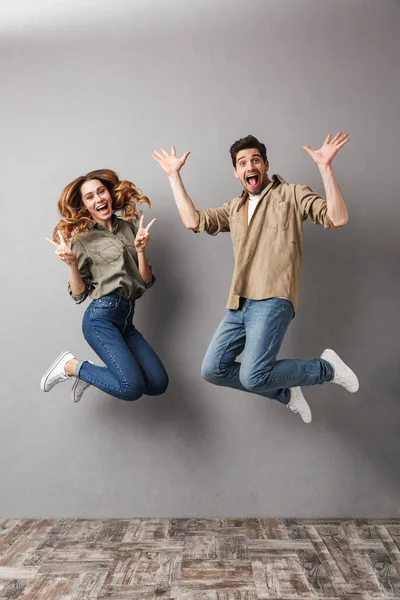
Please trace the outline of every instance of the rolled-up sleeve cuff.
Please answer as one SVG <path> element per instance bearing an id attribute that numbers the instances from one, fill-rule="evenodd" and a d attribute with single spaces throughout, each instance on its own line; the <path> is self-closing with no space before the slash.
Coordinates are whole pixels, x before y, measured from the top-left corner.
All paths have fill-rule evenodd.
<path id="1" fill-rule="evenodd" d="M 85 290 L 80 294 L 73 294 L 71 290 L 69 283 L 68 285 L 68 291 L 70 295 L 76 304 L 80 304 L 81 303 L 87 298 L 88 294 L 86 287 Z"/>
<path id="2" fill-rule="evenodd" d="M 144 282 L 145 288 L 147 289 L 151 288 L 156 281 L 156 279 L 154 275 L 152 273 L 152 278 L 150 282 L 147 282 L 149 283 Z"/>
<path id="3" fill-rule="evenodd" d="M 338 229 L 342 227 L 342 225 L 335 225 L 330 218 L 327 212 L 324 217 L 324 228 L 329 228 Z"/>
<path id="4" fill-rule="evenodd" d="M 205 224 L 206 226 L 205 217 L 205 211 L 201 210 L 196 210 L 197 213 L 199 217 L 199 224 L 197 228 L 191 230 L 195 233 L 202 232 L 206 231 L 205 230 Z"/>
<path id="5" fill-rule="evenodd" d="M 337 229 L 343 226 L 339 225 L 335 225 L 331 219 L 330 218 L 328 212 L 328 207 L 326 201 L 324 201 L 324 204 L 319 212 L 312 219 L 314 224 L 322 224 L 325 229 L 328 228 Z"/>

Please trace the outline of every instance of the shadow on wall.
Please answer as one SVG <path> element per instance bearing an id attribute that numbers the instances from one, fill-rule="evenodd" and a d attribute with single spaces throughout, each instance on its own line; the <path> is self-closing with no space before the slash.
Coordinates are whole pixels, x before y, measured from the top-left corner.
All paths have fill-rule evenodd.
<path id="1" fill-rule="evenodd" d="M 204 386 L 201 380 L 195 381 L 187 379 L 177 378 L 175 373 L 171 375 L 172 382 L 166 394 L 158 397 L 151 397 L 145 396 L 128 407 L 126 402 L 121 401 L 97 402 L 96 407 L 96 418 L 105 421 L 111 428 L 123 433 L 127 426 L 131 434 L 133 425 L 143 433 L 149 440 L 160 441 L 180 447 L 189 462 L 193 456 L 207 463 L 215 458 L 214 445 L 218 435 L 217 428 L 213 427 L 214 419 L 207 409 L 207 404 L 200 399 L 204 394 Z"/>
<path id="2" fill-rule="evenodd" d="M 213 459 L 212 440 L 218 436 L 212 425 L 214 421 L 213 415 L 208 414 L 207 403 L 203 401 L 208 392 L 200 375 L 200 365 L 195 365 L 194 369 L 186 376 L 181 360 L 184 349 L 173 345 L 180 337 L 176 329 L 180 328 L 185 336 L 190 335 L 187 326 L 181 317 L 190 303 L 193 288 L 187 288 L 188 277 L 182 277 L 178 267 L 184 255 L 183 245 L 187 240 L 182 236 L 171 245 L 168 226 L 155 236 L 154 245 L 151 255 L 156 265 L 154 270 L 157 281 L 153 288 L 137 303 L 135 313 L 135 324 L 139 330 L 143 330 L 146 338 L 160 357 L 166 368 L 169 375 L 170 383 L 166 394 L 156 397 L 144 396 L 127 409 L 126 402 L 115 399 L 109 402 L 98 402 L 97 409 L 99 418 L 112 422 L 117 430 L 124 430 L 127 420 L 130 428 L 133 424 L 154 439 L 162 439 L 171 436 L 185 448 L 185 453 L 196 454 L 201 453 L 205 460 Z M 97 397 L 108 397 L 102 392 L 95 390 Z"/>
<path id="3" fill-rule="evenodd" d="M 398 443 L 400 415 L 399 342 L 397 320 L 400 279 L 395 276 L 400 260 L 398 233 L 390 224 L 380 240 L 372 220 L 368 223 L 358 222 L 355 217 L 344 232 L 306 231 L 304 265 L 300 311 L 291 350 L 311 358 L 326 347 L 334 348 L 356 372 L 360 381 L 360 390 L 353 395 L 329 385 L 324 392 L 323 407 L 318 418 L 316 397 L 322 395 L 319 386 L 306 390 L 315 410 L 316 418 L 325 419 L 327 428 L 334 431 L 373 465 L 379 474 L 393 481 L 398 481 Z M 318 347 L 322 339 L 325 347 Z"/>
<path id="4" fill-rule="evenodd" d="M 326 346 L 335 349 L 356 372 L 360 380 L 360 390 L 352 396 L 337 386 L 316 386 L 305 391 L 313 410 L 314 426 L 321 423 L 372 464 L 380 476 L 394 480 L 398 480 L 398 435 L 400 419 L 400 393 L 397 321 L 397 299 L 400 295 L 399 280 L 393 276 L 400 260 L 395 229 L 388 229 L 384 239 L 377 240 L 372 221 L 369 227 L 353 218 L 352 222 L 340 232 L 328 231 L 305 223 L 305 251 L 300 305 L 282 353 L 285 358 L 319 356 Z M 216 394 L 212 386 L 207 386 L 200 376 L 200 364 L 191 365 L 187 378 L 179 358 L 185 354 L 183 349 L 170 346 L 180 338 L 183 344 L 193 343 L 184 318 L 196 291 L 175 265 L 183 264 L 185 269 L 184 236 L 171 243 L 167 235 L 159 234 L 155 249 L 157 285 L 146 297 L 139 309 L 146 320 L 146 337 L 165 361 L 170 378 L 170 388 L 165 396 L 142 399 L 146 406 L 127 412 L 123 402 L 98 403 L 99 414 L 123 428 L 127 418 L 154 437 L 176 435 L 187 451 L 200 452 L 207 459 L 218 431 L 205 398 Z M 270 421 L 271 415 L 266 410 L 265 419 Z M 142 320 L 139 314 L 139 329 Z"/>

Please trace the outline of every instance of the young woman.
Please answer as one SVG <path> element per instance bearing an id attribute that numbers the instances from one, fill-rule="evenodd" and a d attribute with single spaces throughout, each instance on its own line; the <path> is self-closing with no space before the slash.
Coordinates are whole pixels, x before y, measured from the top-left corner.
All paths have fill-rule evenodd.
<path id="1" fill-rule="evenodd" d="M 76 179 L 64 188 L 58 201 L 58 208 L 62 217 L 54 231 L 52 240 L 45 238 L 56 247 L 55 255 L 69 267 L 69 293 L 78 305 L 89 296 L 93 299 L 83 316 L 82 328 L 85 339 L 106 366 L 98 366 L 86 360 L 79 360 L 69 351 L 62 352 L 42 377 L 41 388 L 47 393 L 58 383 L 70 379 L 74 380 L 71 394 L 73 401 L 78 402 L 87 388 L 92 385 L 113 396 L 123 400 L 135 400 L 144 395 L 160 395 L 166 391 L 168 384 L 168 375 L 158 356 L 135 327 L 132 322 L 136 301 L 155 281 L 146 253 L 146 248 L 150 238 L 149 230 L 156 218 L 144 227 L 144 216 L 139 217 L 137 205 L 145 202 L 151 206 L 147 197 L 143 196 L 132 182 L 119 180 L 118 174 L 111 170 L 105 169 L 91 172 Z"/>

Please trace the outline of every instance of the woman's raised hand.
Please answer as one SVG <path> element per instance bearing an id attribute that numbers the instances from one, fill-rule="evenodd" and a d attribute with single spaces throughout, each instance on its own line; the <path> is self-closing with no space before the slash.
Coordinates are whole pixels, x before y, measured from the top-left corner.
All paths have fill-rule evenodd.
<path id="1" fill-rule="evenodd" d="M 45 239 L 56 248 L 55 253 L 58 258 L 64 262 L 69 266 L 76 265 L 77 263 L 77 258 L 75 254 L 67 244 L 60 231 L 57 234 L 59 241 L 58 245 L 54 240 L 46 237 Z"/>
<path id="2" fill-rule="evenodd" d="M 144 215 L 142 215 L 139 221 L 139 225 L 134 244 L 137 252 L 138 253 L 144 252 L 150 238 L 149 230 L 156 220 L 154 217 L 151 222 L 144 228 Z"/>

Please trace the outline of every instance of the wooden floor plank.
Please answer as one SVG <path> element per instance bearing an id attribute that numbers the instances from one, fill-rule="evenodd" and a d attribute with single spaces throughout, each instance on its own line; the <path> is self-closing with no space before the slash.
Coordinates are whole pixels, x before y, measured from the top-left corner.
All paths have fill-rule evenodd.
<path id="1" fill-rule="evenodd" d="M 200 518 L 182 519 L 153 518 L 149 519 L 4 519 L 0 520 L 0 600 L 262 600 L 272 598 L 279 600 L 345 600 L 400 600 L 400 519 L 279 519 L 235 517 Z"/>

